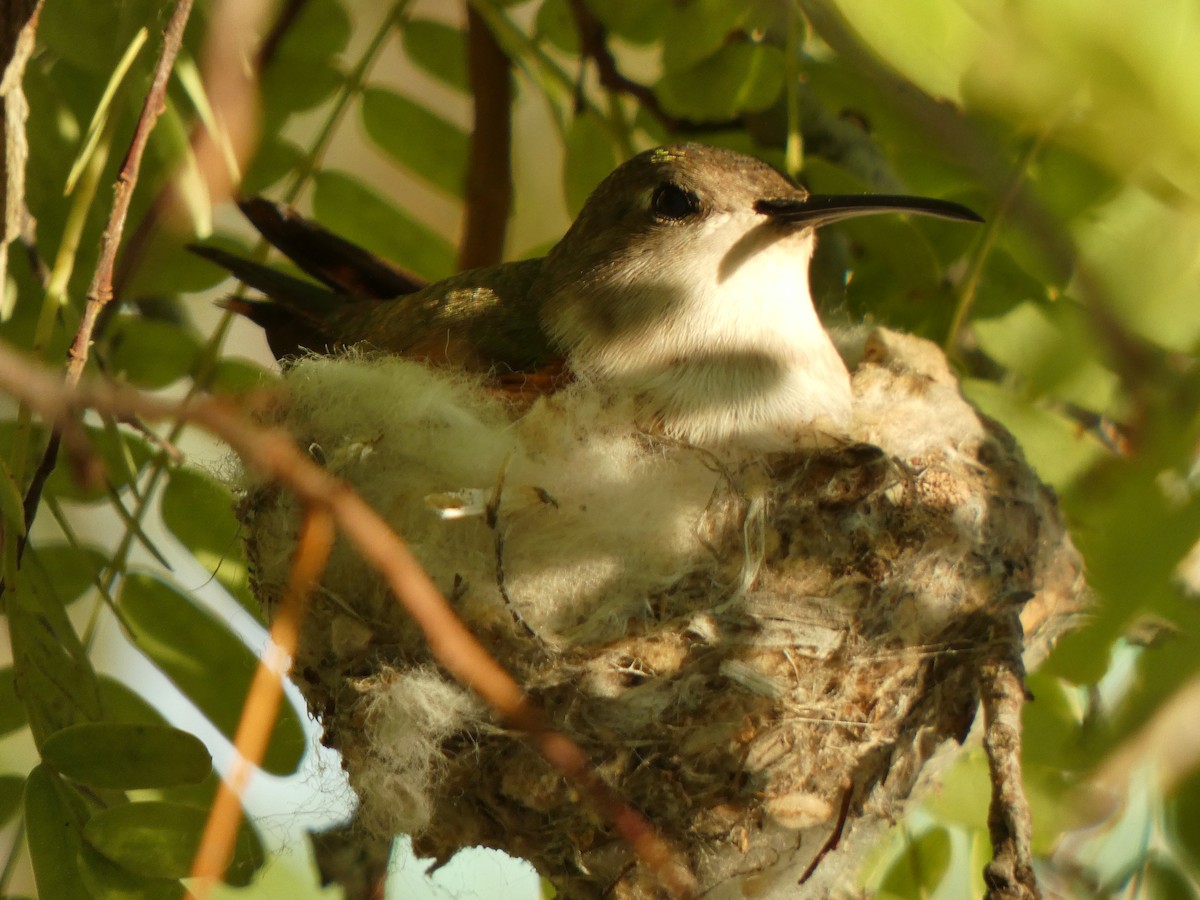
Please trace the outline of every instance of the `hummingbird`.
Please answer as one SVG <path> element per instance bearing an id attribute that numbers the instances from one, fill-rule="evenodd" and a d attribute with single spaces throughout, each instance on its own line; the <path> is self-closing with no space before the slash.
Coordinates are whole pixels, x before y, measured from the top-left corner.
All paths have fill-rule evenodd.
<path id="1" fill-rule="evenodd" d="M 762 160 L 727 149 L 686 142 L 645 151 L 622 163 L 593 191 L 564 237 L 543 257 L 466 271 L 430 284 L 266 200 L 244 200 L 241 208 L 258 230 L 318 283 L 288 276 L 212 247 L 192 247 L 265 295 L 265 299 L 226 301 L 225 305 L 262 326 L 277 358 L 358 346 L 476 373 L 507 396 L 526 399 L 583 381 L 635 400 L 641 426 L 702 447 L 744 443 L 785 449 L 812 427 L 841 428 L 849 422 L 852 404 L 849 372 L 815 311 L 807 276 L 818 227 L 850 217 L 897 212 L 981 222 L 970 208 L 946 200 L 894 195 L 813 195 Z"/>

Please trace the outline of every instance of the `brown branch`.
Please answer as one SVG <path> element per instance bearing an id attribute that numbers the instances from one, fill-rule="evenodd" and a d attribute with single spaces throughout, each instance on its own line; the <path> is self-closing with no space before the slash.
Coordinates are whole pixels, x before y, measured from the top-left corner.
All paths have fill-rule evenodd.
<path id="1" fill-rule="evenodd" d="M 25 125 L 29 110 L 22 83 L 27 62 L 33 53 L 41 0 L 14 0 L 0 7 L 0 137 L 3 145 L 0 149 L 0 273 L 0 286 L 7 283 L 9 245 L 27 233 L 28 212 L 25 199 L 25 179 L 29 148 Z"/>
<path id="2" fill-rule="evenodd" d="M 193 862 L 191 875 L 198 880 L 191 890 L 196 900 L 204 900 L 227 866 L 233 851 L 241 815 L 241 797 L 255 765 L 261 762 L 266 752 L 283 694 L 283 680 L 298 648 L 301 628 L 308 600 L 319 583 L 328 561 L 335 537 L 334 524 L 328 508 L 310 505 L 302 525 L 289 583 L 271 627 L 269 648 L 259 663 L 243 707 L 234 740 L 235 754 L 227 774 L 220 784 Z"/>
<path id="3" fill-rule="evenodd" d="M 984 746 L 988 761 L 992 791 L 988 817 L 988 825 L 994 857 L 984 870 L 987 900 L 1036 900 L 1041 897 L 1033 868 L 1031 843 L 1032 825 L 1030 809 L 1023 788 L 1021 764 L 1021 714 L 1025 698 L 1024 671 L 1022 660 L 1023 639 L 1019 619 L 1015 610 L 1009 620 L 996 623 L 993 643 L 994 654 L 980 666 L 979 688 L 985 723 Z"/>
<path id="4" fill-rule="evenodd" d="M 274 22 L 263 38 L 255 58 L 255 65 L 257 73 L 261 74 L 273 61 L 280 45 L 303 11 L 311 0 L 286 0 L 278 12 Z"/>
<path id="5" fill-rule="evenodd" d="M 149 135 L 165 107 L 166 89 L 194 0 L 178 0 L 165 30 L 159 59 L 130 144 L 115 184 L 113 205 L 101 242 L 100 257 L 88 292 L 84 314 L 68 352 L 66 379 L 68 385 L 78 384 L 87 359 L 97 318 L 113 297 L 112 283 L 115 260 Z M 56 430 L 51 436 L 34 473 L 24 499 L 26 534 L 30 531 L 46 482 L 56 465 L 62 437 Z M 18 547 L 18 558 L 24 550 L 25 538 Z"/>
<path id="6" fill-rule="evenodd" d="M 238 167 L 245 166 L 257 144 L 259 120 L 258 78 L 307 0 L 294 0 L 281 11 L 255 54 L 256 67 L 249 71 L 242 62 L 251 49 L 242 43 L 259 29 L 259 21 L 266 11 L 263 4 L 246 3 L 241 0 L 222 0 L 212 4 L 206 39 L 202 55 L 202 76 L 209 103 L 224 133 L 220 137 L 231 150 Z M 159 190 L 127 240 L 114 276 L 113 293 L 119 297 L 144 262 L 151 243 L 166 222 L 173 224 L 178 221 L 181 202 L 175 179 L 169 179 Z M 204 122 L 195 122 L 188 133 L 188 149 L 207 188 L 209 202 L 215 204 L 227 198 L 233 190 L 234 175 L 217 137 Z"/>
<path id="7" fill-rule="evenodd" d="M 85 408 L 120 417 L 180 420 L 197 425 L 227 443 L 252 470 L 289 488 L 309 509 L 325 511 L 369 565 L 378 571 L 422 632 L 435 660 L 460 682 L 481 697 L 504 723 L 521 731 L 543 758 L 570 780 L 631 847 L 674 898 L 695 895 L 695 878 L 644 818 L 620 799 L 595 771 L 579 744 L 551 728 L 543 712 L 462 622 L 404 543 L 366 502 L 346 484 L 311 461 L 284 431 L 256 425 L 231 401 L 196 395 L 180 403 L 168 402 L 118 384 L 99 382 L 65 384 L 33 361 L 0 344 L 0 388 L 29 405 L 69 441 L 80 440 L 83 431 L 76 415 Z"/>
<path id="8" fill-rule="evenodd" d="M 474 100 L 473 113 L 474 118 L 465 188 L 465 217 L 457 267 L 462 270 L 496 264 L 502 260 L 508 221 L 512 205 L 511 144 L 512 82 L 510 62 L 483 18 L 472 4 L 467 4 L 467 54 L 469 85 Z"/>
<path id="9" fill-rule="evenodd" d="M 673 116 L 664 109 L 653 89 L 624 75 L 619 69 L 607 42 L 607 36 L 603 26 L 583 0 L 569 0 L 580 39 L 582 59 L 592 59 L 597 68 L 597 75 L 602 87 L 611 92 L 627 94 L 635 99 L 644 110 L 669 131 L 681 134 L 704 133 L 738 128 L 742 125 L 738 119 L 710 122 L 699 122 Z"/>
<path id="10" fill-rule="evenodd" d="M 194 0 L 178 0 L 166 27 L 159 58 L 130 145 L 123 162 L 114 189 L 114 201 L 101 242 L 100 257 L 88 292 L 84 314 L 68 352 L 67 383 L 73 385 L 78 383 L 87 360 L 97 316 L 113 298 L 112 281 L 116 258 L 145 149 L 151 132 L 165 107 L 167 86 Z"/>

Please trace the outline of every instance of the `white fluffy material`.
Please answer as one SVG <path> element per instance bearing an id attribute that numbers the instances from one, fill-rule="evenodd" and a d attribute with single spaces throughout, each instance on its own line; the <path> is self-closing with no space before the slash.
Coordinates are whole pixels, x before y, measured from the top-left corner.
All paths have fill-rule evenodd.
<path id="1" fill-rule="evenodd" d="M 521 620 L 547 642 L 587 643 L 617 637 L 655 589 L 689 572 L 705 545 L 696 529 L 720 476 L 708 453 L 640 434 L 630 427 L 631 409 L 580 384 L 541 401 L 514 423 L 504 402 L 482 391 L 471 381 L 398 358 L 301 359 L 288 373 L 289 405 L 285 423 L 329 469 L 349 480 L 401 535 L 448 594 L 459 583 L 457 603 L 465 604 L 468 618 Z M 494 508 L 494 529 L 480 516 L 449 521 L 436 513 L 472 489 Z M 348 553 L 344 568 L 336 557 L 325 584 L 355 585 Z M 286 558 L 291 548 L 283 545 L 277 554 L 260 547 L 260 559 Z M 364 592 L 374 575 L 359 564 Z"/>
<path id="2" fill-rule="evenodd" d="M 891 455 L 904 459 L 923 457 L 935 451 L 952 452 L 952 448 L 976 444 L 983 439 L 984 433 L 975 410 L 962 399 L 957 380 L 936 345 L 919 337 L 880 330 L 857 329 L 838 336 L 841 352 L 859 362 L 853 374 L 854 412 L 850 433 L 855 439 L 881 447 Z"/>
<path id="3" fill-rule="evenodd" d="M 722 455 L 638 430 L 633 400 L 611 397 L 583 381 L 542 399 L 521 416 L 469 378 L 394 357 L 346 357 L 301 359 L 289 370 L 286 424 L 330 470 L 349 480 L 404 538 L 447 594 L 452 592 L 468 620 L 529 629 L 552 646 L 591 644 L 621 637 L 657 591 L 693 571 L 708 550 L 705 535 L 714 526 L 709 505 L 728 465 L 744 468 L 748 456 Z M 893 333 L 861 331 L 843 339 L 844 351 L 862 361 L 853 374 L 854 420 L 842 434 L 817 429 L 799 441 L 865 441 L 902 460 L 968 451 L 983 436 L 981 427 L 937 350 L 927 342 Z M 363 611 L 363 594 L 377 593 L 376 609 L 391 602 L 351 552 L 335 556 L 325 584 L 356 592 L 348 606 Z M 262 540 L 282 539 L 278 546 L 259 546 L 262 579 L 283 578 L 292 547 L 289 528 L 262 528 Z M 359 628 L 333 627 L 334 644 L 354 648 Z M 729 594 L 737 593 L 756 562 L 746 558 L 743 572 L 729 572 Z M 743 471 L 738 479 L 741 491 L 754 481 Z M 979 527 L 966 516 L 963 528 Z"/>
<path id="4" fill-rule="evenodd" d="M 365 741 L 358 747 L 372 757 L 350 767 L 351 784 L 364 802 L 361 813 L 365 826 L 379 833 L 419 833 L 431 820 L 430 783 L 435 776 L 441 741 L 469 725 L 480 714 L 480 704 L 462 688 L 451 683 L 431 668 L 424 668 L 401 672 L 389 672 L 388 684 L 380 686 L 374 678 L 362 693 L 368 700 L 363 711 Z"/>

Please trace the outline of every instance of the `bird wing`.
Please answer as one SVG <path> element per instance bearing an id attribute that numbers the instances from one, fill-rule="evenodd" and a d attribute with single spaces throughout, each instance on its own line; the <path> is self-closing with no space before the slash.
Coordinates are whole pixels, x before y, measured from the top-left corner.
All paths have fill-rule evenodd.
<path id="1" fill-rule="evenodd" d="M 344 347 L 363 345 L 385 352 L 490 375 L 503 392 L 542 393 L 561 380 L 562 360 L 549 343 L 539 323 L 533 287 L 544 261 L 536 259 L 468 271 L 429 285 L 358 246 L 306 220 L 288 208 L 255 197 L 238 205 L 265 238 L 320 284 L 290 275 L 211 245 L 193 245 L 188 249 L 224 268 L 265 296 L 259 299 L 229 298 L 220 304 L 262 326 L 274 355 L 281 360 L 313 352 L 332 352 Z"/>
<path id="2" fill-rule="evenodd" d="M 238 206 L 246 217 L 269 243 L 290 259 L 307 274 L 339 293 L 355 296 L 385 299 L 416 292 L 428 285 L 427 281 L 383 259 L 302 217 L 293 208 L 259 197 L 240 200 Z"/>

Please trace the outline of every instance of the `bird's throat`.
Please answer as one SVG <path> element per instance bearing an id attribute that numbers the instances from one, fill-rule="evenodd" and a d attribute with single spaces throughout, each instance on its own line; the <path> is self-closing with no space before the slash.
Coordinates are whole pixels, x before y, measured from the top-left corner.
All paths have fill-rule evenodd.
<path id="1" fill-rule="evenodd" d="M 840 429 L 850 419 L 849 373 L 814 311 L 806 281 L 811 238 L 805 243 L 778 241 L 729 267 L 719 254 L 710 265 L 685 258 L 662 265 L 622 284 L 576 286 L 560 298 L 548 323 L 556 338 L 567 347 L 572 367 L 583 380 L 637 400 L 643 422 L 651 422 L 672 436 L 706 446 L 738 443 L 780 449 L 796 444 L 815 429 Z"/>

